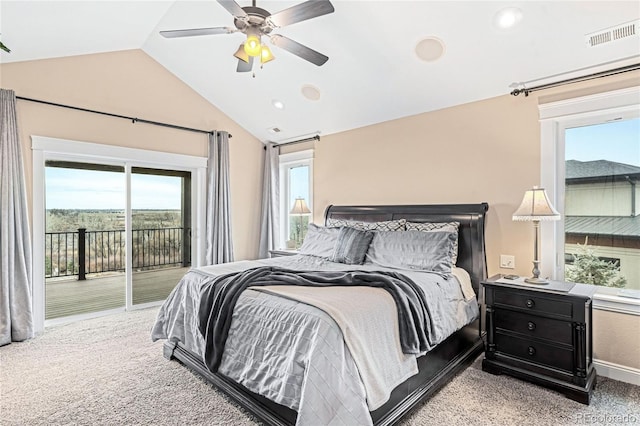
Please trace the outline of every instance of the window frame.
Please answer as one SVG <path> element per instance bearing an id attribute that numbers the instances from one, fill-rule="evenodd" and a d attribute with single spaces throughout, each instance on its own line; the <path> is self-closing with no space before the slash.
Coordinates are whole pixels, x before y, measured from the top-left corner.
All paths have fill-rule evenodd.
<path id="1" fill-rule="evenodd" d="M 276 246 L 281 249 L 286 248 L 286 244 L 289 234 L 289 210 L 288 201 L 290 197 L 289 169 L 304 166 L 309 166 L 309 200 L 306 200 L 312 217 L 314 212 L 313 201 L 313 166 L 314 150 L 310 149 L 289 153 L 279 154 L 279 178 L 280 186 L 279 190 L 280 198 L 279 208 L 280 214 L 280 240 Z"/>
<path id="2" fill-rule="evenodd" d="M 562 220 L 549 223 L 541 228 L 541 275 L 557 280 L 564 280 L 564 256 L 565 242 L 564 217 L 565 207 L 564 203 L 565 191 L 565 131 L 569 128 L 606 123 L 615 119 L 628 119 L 640 117 L 640 86 L 627 88 L 580 97 L 539 105 L 541 149 L 540 170 L 540 183 L 545 188 L 552 203 L 562 216 Z M 615 289 L 597 288 L 597 293 L 594 297 L 598 302 L 593 305 L 603 309 L 640 315 L 640 300 L 620 297 L 615 295 Z"/>

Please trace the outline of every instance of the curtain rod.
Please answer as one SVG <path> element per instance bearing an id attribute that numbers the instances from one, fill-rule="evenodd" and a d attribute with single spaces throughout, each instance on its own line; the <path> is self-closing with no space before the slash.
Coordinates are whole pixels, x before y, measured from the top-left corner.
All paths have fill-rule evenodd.
<path id="1" fill-rule="evenodd" d="M 277 143 L 271 146 L 275 147 L 279 147 L 287 145 L 291 145 L 301 143 L 312 141 L 317 141 L 321 140 L 319 135 L 314 135 L 314 136 L 302 139 L 296 140 L 290 142 L 278 143 Z M 266 150 L 266 145 L 265 148 Z"/>
<path id="2" fill-rule="evenodd" d="M 514 89 L 510 94 L 517 97 L 520 93 L 524 93 L 526 98 L 531 92 L 561 86 L 567 84 L 575 83 L 619 74 L 640 69 L 640 63 L 635 63 L 637 64 L 628 65 L 605 71 L 598 72 L 579 77 L 576 77 L 536 86 L 529 88 L 526 87 Z"/>
<path id="3" fill-rule="evenodd" d="M 111 113 L 78 107 L 40 100 L 18 96 L 16 96 L 16 99 L 48 105 L 86 112 L 124 119 L 130 120 L 134 124 L 138 122 L 148 124 L 176 129 L 186 131 L 209 134 L 213 134 L 213 131 L 209 131 L 170 124 L 166 123 L 132 117 Z M 229 138 L 231 138 L 232 134 L 229 134 Z"/>

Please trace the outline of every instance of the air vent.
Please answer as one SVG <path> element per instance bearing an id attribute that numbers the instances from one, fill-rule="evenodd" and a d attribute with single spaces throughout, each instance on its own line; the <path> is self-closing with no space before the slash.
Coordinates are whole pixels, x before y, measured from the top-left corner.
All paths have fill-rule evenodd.
<path id="1" fill-rule="evenodd" d="M 609 43 L 617 40 L 640 35 L 640 20 L 638 20 L 613 27 L 600 31 L 586 35 L 586 42 L 589 47 L 593 47 Z"/>
<path id="2" fill-rule="evenodd" d="M 277 134 L 275 133 L 280 133 L 282 130 L 280 128 L 276 127 L 273 127 L 267 130 L 271 133 Z"/>

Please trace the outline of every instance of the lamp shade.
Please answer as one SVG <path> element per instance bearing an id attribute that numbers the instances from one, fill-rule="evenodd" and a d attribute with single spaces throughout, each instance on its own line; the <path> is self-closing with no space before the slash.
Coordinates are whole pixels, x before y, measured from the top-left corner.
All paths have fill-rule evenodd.
<path id="1" fill-rule="evenodd" d="M 261 51 L 261 62 L 262 64 L 266 63 L 275 59 L 275 58 L 268 46 L 264 44 L 262 44 Z"/>
<path id="2" fill-rule="evenodd" d="M 512 219 L 515 221 L 527 221 L 558 220 L 560 219 L 560 215 L 551 204 L 544 188 L 533 187 L 535 188 L 526 191 L 520 206 L 513 214 Z"/>
<path id="3" fill-rule="evenodd" d="M 304 215 L 309 214 L 311 213 L 304 199 L 305 198 L 296 198 L 293 206 L 290 212 L 292 214 Z"/>
<path id="4" fill-rule="evenodd" d="M 240 45 L 238 49 L 235 53 L 234 56 L 239 59 L 247 63 L 249 63 L 249 55 L 245 52 L 244 47 L 244 43 Z"/>

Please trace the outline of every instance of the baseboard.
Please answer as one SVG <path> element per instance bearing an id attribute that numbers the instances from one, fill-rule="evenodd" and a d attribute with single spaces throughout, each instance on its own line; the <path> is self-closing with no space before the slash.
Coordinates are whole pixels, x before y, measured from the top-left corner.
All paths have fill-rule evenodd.
<path id="1" fill-rule="evenodd" d="M 597 375 L 639 386 L 640 386 L 640 369 L 625 366 L 600 360 L 594 359 L 593 364 L 597 371 Z"/>

